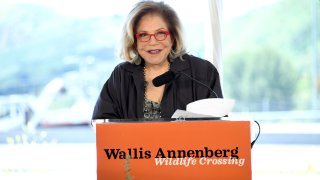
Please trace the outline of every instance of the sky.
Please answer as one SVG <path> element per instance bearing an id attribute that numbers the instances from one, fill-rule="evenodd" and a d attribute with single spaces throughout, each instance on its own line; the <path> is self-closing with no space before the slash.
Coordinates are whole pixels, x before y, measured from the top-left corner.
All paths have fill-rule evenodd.
<path id="1" fill-rule="evenodd" d="M 82 0 L 0 0 L 0 4 L 29 3 L 34 3 L 43 5 L 51 8 L 65 15 L 70 16 L 82 17 L 97 16 L 110 16 L 116 14 L 127 14 L 133 6 L 137 1 L 135 0 Z M 250 10 L 257 8 L 279 1 L 279 0 L 219 0 L 222 1 L 222 6 L 223 18 L 227 20 L 231 19 L 236 16 L 241 15 L 245 13 Z M 167 2 L 175 9 L 181 14 L 185 17 L 191 18 L 199 14 L 203 13 L 202 9 L 206 6 L 208 0 L 196 0 L 192 1 L 180 0 L 164 0 Z M 194 6 L 200 9 L 197 13 L 193 13 Z"/>
<path id="2" fill-rule="evenodd" d="M 242 15 L 251 10 L 252 10 L 263 7 L 264 6 L 272 4 L 279 1 L 280 0 L 222 0 L 223 2 L 223 15 L 226 20 L 231 19 L 234 17 Z"/>

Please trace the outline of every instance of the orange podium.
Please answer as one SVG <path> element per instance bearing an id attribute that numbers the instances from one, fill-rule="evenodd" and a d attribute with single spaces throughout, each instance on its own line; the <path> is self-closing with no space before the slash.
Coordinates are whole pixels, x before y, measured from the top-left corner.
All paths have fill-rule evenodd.
<path id="1" fill-rule="evenodd" d="M 197 120 L 195 121 L 177 121 L 155 122 L 120 122 L 96 123 L 96 130 L 97 162 L 97 179 L 100 180 L 128 180 L 132 179 L 141 180 L 157 180 L 172 179 L 176 180 L 183 179 L 214 179 L 233 180 L 235 179 L 248 180 L 252 179 L 251 164 L 251 154 L 250 121 L 204 120 Z"/>

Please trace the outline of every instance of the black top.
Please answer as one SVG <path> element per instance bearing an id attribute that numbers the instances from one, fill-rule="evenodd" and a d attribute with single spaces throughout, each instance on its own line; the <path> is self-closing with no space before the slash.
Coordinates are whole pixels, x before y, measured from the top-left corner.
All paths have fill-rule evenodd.
<path id="1" fill-rule="evenodd" d="M 128 62 L 124 62 L 117 65 L 109 78 L 104 85 L 96 103 L 93 114 L 92 119 L 120 119 L 143 118 L 144 116 L 143 108 L 144 102 L 144 84 L 143 65 L 136 65 Z M 206 87 L 197 82 L 194 81 L 182 74 L 177 74 L 174 80 L 165 85 L 164 94 L 161 103 L 161 118 L 170 118 L 177 109 L 185 110 L 188 103 L 198 100 L 208 98 L 215 98 L 216 96 Z M 182 61 L 178 58 L 171 63 L 170 70 L 185 73 L 212 88 L 219 98 L 223 98 L 218 71 L 210 62 L 191 55 L 185 54 Z"/>

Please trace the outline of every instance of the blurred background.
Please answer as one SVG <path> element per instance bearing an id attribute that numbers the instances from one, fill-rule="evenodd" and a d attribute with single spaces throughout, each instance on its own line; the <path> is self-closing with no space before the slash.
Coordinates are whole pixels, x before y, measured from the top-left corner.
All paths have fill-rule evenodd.
<path id="1" fill-rule="evenodd" d="M 90 123 L 93 108 L 101 88 L 116 64 L 122 62 L 118 55 L 119 37 L 127 14 L 137 1 L 121 0 L 117 1 L 87 0 L 78 1 L 74 0 L 0 0 L 0 175 L 0 179 L 60 179 L 96 179 L 95 133 Z M 177 12 L 182 21 L 188 52 L 195 55 L 214 62 L 218 67 L 222 78 L 224 97 L 235 99 L 235 105 L 231 117 L 257 120 L 261 127 L 261 135 L 252 151 L 252 163 L 253 179 L 320 179 L 320 173 L 320 7 L 320 0 L 245 0 L 241 1 L 231 0 L 200 0 L 194 1 L 166 0 Z M 218 26 L 221 37 L 221 55 L 219 59 L 211 59 L 214 52 L 212 45 L 212 7 L 214 3 L 218 4 Z M 257 127 L 253 124 L 253 133 L 257 133 Z"/>

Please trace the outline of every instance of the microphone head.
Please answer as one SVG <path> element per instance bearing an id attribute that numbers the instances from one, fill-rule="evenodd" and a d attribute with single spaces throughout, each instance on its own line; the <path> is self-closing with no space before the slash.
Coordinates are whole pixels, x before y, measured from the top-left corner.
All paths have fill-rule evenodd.
<path id="1" fill-rule="evenodd" d="M 158 76 L 152 80 L 153 85 L 157 87 L 161 86 L 170 82 L 175 78 L 175 73 L 172 71 L 168 71 L 163 74 Z"/>

